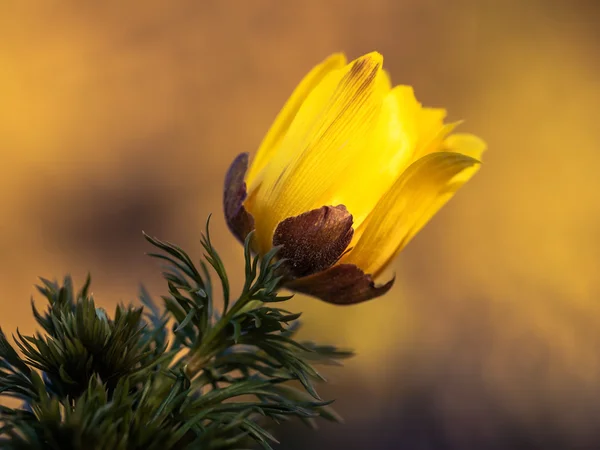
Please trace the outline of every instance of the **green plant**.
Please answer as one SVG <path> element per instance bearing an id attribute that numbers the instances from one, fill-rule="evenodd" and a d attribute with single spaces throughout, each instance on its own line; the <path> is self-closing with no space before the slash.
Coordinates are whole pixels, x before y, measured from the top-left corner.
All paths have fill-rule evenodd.
<path id="1" fill-rule="evenodd" d="M 276 306 L 290 298 L 279 294 L 278 269 L 284 260 L 277 260 L 277 247 L 261 258 L 252 254 L 249 235 L 245 243 L 245 284 L 237 300 L 231 303 L 229 282 L 223 263 L 211 242 L 207 223 L 201 242 L 206 253 L 198 268 L 183 250 L 174 245 L 145 235 L 146 239 L 160 251 L 151 255 L 169 263 L 164 275 L 168 289 L 161 309 L 142 287 L 140 296 L 143 306 L 117 306 L 113 318 L 97 306 L 89 292 L 90 277 L 77 293 L 69 276 L 61 284 L 43 279 L 38 289 L 48 302 L 48 309 L 41 314 L 32 303 L 34 317 L 44 331 L 31 336 L 16 335 L 17 352 L 0 328 L 0 395 L 16 398 L 24 402 L 20 408 L 0 407 L 0 447 L 8 449 L 108 449 L 112 450 L 193 449 L 240 449 L 258 444 L 268 450 L 276 440 L 269 430 L 273 425 L 295 417 L 313 427 L 317 418 L 340 421 L 328 402 L 320 398 L 314 386 L 314 381 L 325 381 L 313 365 L 321 363 L 336 364 L 353 353 L 296 339 L 300 315 Z M 209 267 L 216 273 L 223 297 L 222 308 L 217 308 Z"/>

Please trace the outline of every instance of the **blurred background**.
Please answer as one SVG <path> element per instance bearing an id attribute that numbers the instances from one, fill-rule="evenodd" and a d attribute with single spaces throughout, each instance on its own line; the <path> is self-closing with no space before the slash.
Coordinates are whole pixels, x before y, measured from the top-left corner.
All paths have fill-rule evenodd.
<path id="1" fill-rule="evenodd" d="M 347 425 L 324 425 L 316 433 L 294 425 L 278 432 L 284 449 L 411 449 L 600 448 L 600 283 L 597 277 L 600 218 L 598 124 L 600 97 L 600 4 L 593 0 L 445 0 L 293 1 L 261 0 L 105 2 L 1 0 L 0 11 L 0 323 L 7 332 L 34 330 L 29 301 L 38 276 L 55 278 L 71 272 L 80 283 L 90 270 L 96 300 L 111 311 L 118 301 L 134 301 L 141 282 L 157 297 L 166 292 L 157 264 L 143 254 L 149 250 L 141 230 L 179 244 L 196 257 L 200 255 L 199 235 L 208 214 L 213 213 L 214 240 L 239 288 L 243 251 L 225 227 L 221 212 L 221 184 L 229 163 L 239 152 L 253 151 L 301 76 L 330 53 L 343 50 L 351 59 L 374 49 L 381 51 L 395 84 L 412 84 L 424 105 L 448 107 L 451 120 L 465 119 L 461 130 L 477 133 L 490 143 L 483 169 L 409 245 L 393 268 L 398 280 L 390 295 L 348 309 L 297 296 L 288 308 L 304 311 L 304 336 L 356 349 L 358 355 L 342 369 L 326 369 L 331 384 L 321 389 L 324 398 L 335 398 Z"/>

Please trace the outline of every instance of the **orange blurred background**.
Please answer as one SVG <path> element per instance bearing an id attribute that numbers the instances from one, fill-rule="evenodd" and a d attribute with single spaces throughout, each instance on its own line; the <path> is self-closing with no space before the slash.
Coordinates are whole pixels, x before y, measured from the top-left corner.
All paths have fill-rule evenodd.
<path id="1" fill-rule="evenodd" d="M 325 370 L 332 383 L 321 390 L 325 398 L 335 398 L 347 425 L 327 425 L 318 433 L 287 427 L 281 448 L 409 449 L 544 448 L 600 448 L 600 285 L 597 279 L 600 213 L 598 106 L 600 102 L 600 4 L 591 0 L 447 0 L 291 1 L 261 0 L 105 2 L 2 0 L 0 12 L 0 323 L 7 332 L 35 329 L 28 302 L 38 275 L 50 278 L 72 273 L 80 284 L 90 270 L 97 302 L 111 310 L 117 302 L 134 300 L 141 282 L 157 297 L 165 292 L 158 265 L 143 254 L 149 250 L 140 231 L 177 243 L 198 258 L 200 232 L 212 211 L 214 240 L 239 288 L 243 258 L 240 246 L 226 230 L 221 213 L 221 185 L 227 166 L 238 152 L 253 151 L 295 85 L 310 68 L 332 52 L 342 50 L 352 59 L 373 49 L 381 51 L 395 84 L 412 84 L 424 105 L 448 107 L 451 120 L 466 119 L 461 129 L 483 136 L 490 144 L 482 170 L 402 253 L 394 268 L 398 280 L 392 292 L 381 299 L 345 309 L 298 296 L 288 308 L 304 311 L 304 336 L 356 349 L 359 354 L 342 369 Z"/>

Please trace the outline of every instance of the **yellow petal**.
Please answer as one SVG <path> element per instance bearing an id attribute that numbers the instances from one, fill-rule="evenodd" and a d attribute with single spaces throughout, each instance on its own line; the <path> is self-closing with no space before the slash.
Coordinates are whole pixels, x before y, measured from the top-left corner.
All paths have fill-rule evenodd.
<path id="1" fill-rule="evenodd" d="M 484 151 L 486 150 L 487 146 L 485 142 L 480 138 L 474 135 L 466 133 L 456 133 L 447 137 L 444 141 L 442 147 L 442 151 L 446 151 L 460 153 L 480 160 Z"/>
<path id="2" fill-rule="evenodd" d="M 419 121 L 418 128 L 419 142 L 415 151 L 414 160 L 418 159 L 428 153 L 439 151 L 439 145 L 447 135 L 453 128 L 453 125 L 444 125 L 444 120 L 446 116 L 446 110 L 434 108 L 423 108 L 419 114 Z"/>
<path id="3" fill-rule="evenodd" d="M 457 124 L 443 125 L 447 110 L 436 108 L 423 108 L 416 98 L 412 86 L 400 85 L 393 88 L 384 101 L 378 126 L 367 149 L 358 156 L 353 167 L 347 171 L 346 184 L 340 187 L 331 204 L 344 204 L 353 215 L 356 232 L 352 243 L 357 242 L 361 234 L 360 225 L 382 197 L 390 188 L 409 164 L 425 154 L 440 150 L 441 143 Z"/>
<path id="4" fill-rule="evenodd" d="M 382 85 L 382 89 L 386 92 L 390 91 L 392 88 L 392 84 L 391 77 L 388 71 L 382 68 L 379 77 L 379 81 Z"/>
<path id="5" fill-rule="evenodd" d="M 276 118 L 267 134 L 261 143 L 250 168 L 247 175 L 246 181 L 249 188 L 253 187 L 253 182 L 257 175 L 264 167 L 277 149 L 282 139 L 305 99 L 310 93 L 323 79 L 328 74 L 333 71 L 343 68 L 346 64 L 346 59 L 343 53 L 337 53 L 332 55 L 320 64 L 313 68 L 302 80 L 296 88 Z"/>
<path id="6" fill-rule="evenodd" d="M 431 218 L 478 169 L 479 163 L 476 159 L 458 153 L 438 152 L 427 155 L 413 163 L 400 177 L 393 186 L 378 203 L 363 225 L 364 228 L 354 248 L 342 259 L 341 263 L 355 264 L 365 272 L 377 276 L 392 259 Z"/>
<path id="7" fill-rule="evenodd" d="M 268 250 L 276 225 L 282 220 L 328 204 L 340 182 L 347 179 L 346 171 L 359 154 L 366 148 L 377 122 L 388 83 L 381 81 L 383 57 L 375 52 L 359 58 L 338 73 L 331 72 L 310 93 L 298 111 L 279 147 L 261 174 L 261 185 L 253 199 L 251 209 L 256 221 L 256 236 L 260 251 Z"/>
<path id="8" fill-rule="evenodd" d="M 382 196 L 388 191 L 411 160 L 418 142 L 419 113 L 421 108 L 414 95 L 412 87 L 408 86 L 397 86 L 387 94 L 383 101 L 378 123 L 374 129 L 367 147 L 358 154 L 345 173 L 344 178 L 338 187 L 334 197 L 330 201 L 332 205 L 344 204 L 353 216 L 355 228 L 359 226 L 373 209 Z"/>
<path id="9" fill-rule="evenodd" d="M 446 118 L 447 112 L 445 109 L 437 108 L 423 108 L 420 113 L 419 122 L 419 135 L 423 137 L 430 137 L 433 135 L 437 134 L 438 130 L 442 128 L 444 124 L 444 119 Z"/>

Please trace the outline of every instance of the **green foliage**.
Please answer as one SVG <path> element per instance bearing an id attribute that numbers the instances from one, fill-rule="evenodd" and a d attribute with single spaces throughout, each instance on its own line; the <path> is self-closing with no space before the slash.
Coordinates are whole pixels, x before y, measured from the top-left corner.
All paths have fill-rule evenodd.
<path id="1" fill-rule="evenodd" d="M 279 295 L 277 248 L 261 258 L 250 251 L 251 234 L 245 242 L 245 284 L 237 300 L 230 304 L 230 286 L 222 261 L 212 245 L 207 225 L 201 241 L 205 254 L 198 268 L 183 250 L 174 245 L 145 235 L 146 239 L 160 251 L 151 255 L 169 263 L 164 275 L 169 295 L 162 297 L 164 307 L 160 309 L 143 287 L 140 296 L 143 307 L 118 305 L 112 319 L 96 305 L 89 293 L 90 278 L 77 293 L 69 276 L 61 285 L 43 279 L 39 290 L 50 304 L 42 315 L 32 304 L 34 316 L 44 332 L 27 337 L 18 332 L 14 339 L 21 354 L 14 349 L 0 328 L 0 395 L 16 398 L 24 403 L 19 409 L 0 406 L 0 447 L 10 449 L 112 450 L 157 449 L 239 449 L 259 445 L 267 449 L 276 441 L 269 430 L 272 425 L 295 417 L 314 427 L 316 417 L 339 422 L 339 417 L 317 393 L 314 381 L 324 381 L 312 364 L 335 364 L 352 354 L 333 347 L 295 341 L 299 315 L 274 306 L 290 298 Z M 223 294 L 223 308 L 216 308 L 209 265 L 217 275 Z"/>

